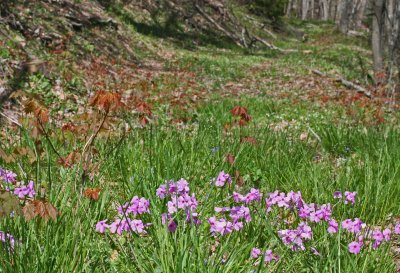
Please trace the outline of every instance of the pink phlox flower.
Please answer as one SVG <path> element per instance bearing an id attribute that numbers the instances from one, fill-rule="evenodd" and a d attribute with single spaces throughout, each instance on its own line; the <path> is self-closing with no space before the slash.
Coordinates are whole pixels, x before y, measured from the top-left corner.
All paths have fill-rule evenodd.
<path id="1" fill-rule="evenodd" d="M 357 192 L 352 192 L 346 191 L 345 194 L 345 204 L 349 203 L 349 202 L 353 205 L 355 204 L 355 200 L 356 198 Z"/>
<path id="2" fill-rule="evenodd" d="M 251 257 L 254 258 L 258 258 L 261 254 L 261 250 L 257 248 L 252 248 L 251 253 Z"/>

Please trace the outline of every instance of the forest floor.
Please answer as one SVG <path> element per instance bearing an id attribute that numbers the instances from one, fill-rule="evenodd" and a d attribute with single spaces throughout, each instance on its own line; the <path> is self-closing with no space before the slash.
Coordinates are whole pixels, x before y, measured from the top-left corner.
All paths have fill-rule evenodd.
<path id="1" fill-rule="evenodd" d="M 40 15 L 42 9 L 20 10 L 34 17 L 31 32 L 38 37 L 24 38 L 19 32 L 6 28 L 1 32 L 0 53 L 4 84 L 11 79 L 13 67 L 29 53 L 44 62 L 37 73 L 32 73 L 2 108 L 0 154 L 0 168 L 16 172 L 18 181 L 34 181 L 36 194 L 13 201 L 1 190 L 0 239 L 5 242 L 0 249 L 0 272 L 162 272 L 395 272 L 399 267 L 400 248 L 396 225 L 400 219 L 399 130 L 397 106 L 385 97 L 381 89 L 370 84 L 371 53 L 366 37 L 346 37 L 337 32 L 332 23 L 288 22 L 305 33 L 303 41 L 280 33 L 273 42 L 280 47 L 299 51 L 282 53 L 262 48 L 246 50 L 214 37 L 192 36 L 184 31 L 171 33 L 140 21 L 133 11 L 111 10 L 105 13 L 92 7 L 91 12 L 103 17 L 110 17 L 121 26 L 116 30 L 112 25 L 96 26 L 76 32 L 51 28 Z M 327 207 L 330 215 L 318 222 L 314 216 L 300 216 L 299 205 L 287 196 L 265 213 L 266 200 L 275 190 L 286 193 L 299 191 L 308 209 L 320 212 Z M 196 194 L 196 202 L 185 194 L 189 190 L 182 181 L 177 186 L 181 192 L 160 198 L 165 181 L 183 178 L 189 182 L 190 194 Z M 300 228 L 305 221 L 312 231 L 301 230 L 299 237 L 304 250 L 292 251 L 293 242 L 285 243 L 284 234 Z M 339 76 L 371 90 L 373 100 L 337 81 Z M 235 191 L 244 196 L 254 188 L 263 193 L 262 200 L 238 201 L 231 198 Z M 370 230 L 391 230 L 390 240 L 382 239 L 379 247 L 374 249 Z M 124 214 L 122 205 L 136 195 L 150 201 L 149 212 L 145 201 L 134 200 L 125 206 L 137 206 Z M 357 193 L 354 205 L 351 197 L 334 198 L 335 191 Z M 349 229 L 342 222 L 356 217 L 364 222 L 358 234 L 356 219 Z M 251 258 L 252 248 L 273 251 L 263 257 Z M 189 198 L 173 213 L 174 197 Z M 217 217 L 218 224 L 225 227 L 225 232 L 209 230 L 214 226 L 212 217 Z M 351 241 L 362 248 L 358 254 L 348 252 Z M 327 233 L 333 219 L 339 223 L 338 232 Z M 5 203 L 11 201 L 15 216 L 8 217 Z M 19 188 L 25 183 L 8 185 L 3 171 L 3 187 Z M 143 220 L 146 225 L 141 228 L 139 222 L 120 223 L 113 220 Z M 52 43 L 43 50 L 43 37 L 52 37 Z M 5 233 L 14 236 L 13 248 L 7 244 Z M 218 213 L 220 207 L 232 207 L 230 213 Z M 235 227 L 230 228 L 221 220 L 224 215 Z M 167 224 L 163 223 L 161 215 L 168 212 Z M 329 76 L 318 76 L 313 70 L 321 71 Z M 245 218 L 247 207 L 252 219 Z M 260 262 L 270 254 L 271 261 Z M 224 186 L 216 185 L 215 176 Z M 65 21 L 60 16 L 60 25 L 66 25 Z M 220 171 L 231 174 L 231 180 Z M 98 222 L 108 219 L 105 225 Z"/>

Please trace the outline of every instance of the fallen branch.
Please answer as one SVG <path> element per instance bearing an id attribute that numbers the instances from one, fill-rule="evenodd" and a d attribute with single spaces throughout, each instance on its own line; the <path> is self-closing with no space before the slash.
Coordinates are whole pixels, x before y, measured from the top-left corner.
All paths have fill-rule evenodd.
<path id="1" fill-rule="evenodd" d="M 339 82 L 343 85 L 348 88 L 353 89 L 371 99 L 373 98 L 372 94 L 366 89 L 363 87 L 345 79 L 341 77 L 337 77 L 335 78 L 326 74 L 318 70 L 312 70 L 312 74 L 313 73 L 322 77 L 334 78 L 335 82 Z"/>
<path id="2" fill-rule="evenodd" d="M 21 128 L 22 128 L 22 126 L 19 122 L 8 116 L 4 113 L 2 112 L 0 112 L 0 115 L 7 119 L 7 120 Z"/>
<path id="3" fill-rule="evenodd" d="M 6 101 L 13 92 L 13 89 L 12 88 L 4 87 L 0 87 L 0 106 Z"/>
<path id="4" fill-rule="evenodd" d="M 218 30 L 222 32 L 227 36 L 233 40 L 238 46 L 242 47 L 243 46 L 240 42 L 236 41 L 239 39 L 236 36 L 228 31 L 220 25 L 211 17 L 202 9 L 196 4 L 195 3 L 195 7 L 200 14 L 208 21 L 214 25 Z"/>

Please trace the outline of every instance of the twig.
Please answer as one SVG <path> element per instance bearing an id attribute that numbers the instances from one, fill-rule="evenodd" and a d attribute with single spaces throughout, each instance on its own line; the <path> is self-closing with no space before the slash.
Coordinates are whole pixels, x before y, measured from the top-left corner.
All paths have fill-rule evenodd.
<path id="1" fill-rule="evenodd" d="M 84 146 L 84 147 L 81 154 L 81 158 L 83 158 L 83 156 L 88 147 L 93 143 L 99 132 L 103 126 L 107 117 L 108 117 L 109 111 L 106 111 L 106 112 L 102 120 L 100 125 L 97 129 L 91 136 Z"/>
<path id="2" fill-rule="evenodd" d="M 12 123 L 16 125 L 21 128 L 22 128 L 22 125 L 17 121 L 8 116 L 2 112 L 0 112 L 0 115 L 7 119 L 8 120 Z"/>
<path id="3" fill-rule="evenodd" d="M 341 77 L 337 77 L 335 78 L 324 73 L 318 70 L 312 70 L 312 74 L 313 73 L 322 77 L 327 77 L 332 78 L 336 81 L 339 82 L 348 88 L 353 89 L 371 99 L 373 98 L 372 94 L 366 89 L 361 86 L 356 84 Z"/>
<path id="4" fill-rule="evenodd" d="M 53 151 L 55 152 L 59 159 L 61 159 L 64 163 L 64 160 L 56 149 L 51 140 L 50 139 L 50 138 L 41 121 L 39 120 L 41 119 L 37 119 L 40 126 L 44 134 L 46 139 L 49 143 Z"/>
<path id="5" fill-rule="evenodd" d="M 309 126 L 308 127 L 309 130 L 320 143 L 321 141 L 321 139 L 317 133 Z"/>

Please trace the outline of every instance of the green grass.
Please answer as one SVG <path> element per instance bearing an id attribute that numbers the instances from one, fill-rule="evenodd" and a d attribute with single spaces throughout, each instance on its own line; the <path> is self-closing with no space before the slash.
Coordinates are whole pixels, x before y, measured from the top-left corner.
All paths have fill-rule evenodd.
<path id="1" fill-rule="evenodd" d="M 99 141 L 96 147 L 99 151 L 99 160 L 105 159 L 98 175 L 84 187 L 98 186 L 103 189 L 100 200 L 95 202 L 84 198 L 80 195 L 81 181 L 77 174 L 79 166 L 72 169 L 65 169 L 54 164 L 55 157 L 45 144 L 46 157 L 33 166 L 27 162 L 20 162 L 22 168 L 28 175 L 48 188 L 47 198 L 62 212 L 56 222 L 39 220 L 27 222 L 18 217 L 1 221 L 1 229 L 13 234 L 19 241 L 12 256 L 1 254 L 2 272 L 74 272 L 208 272 L 292 271 L 307 272 L 393 272 L 393 264 L 387 243 L 376 251 L 365 250 L 357 256 L 348 253 L 347 244 L 353 239 L 344 233 L 328 237 L 325 224 L 314 225 L 314 239 L 308 246 L 317 247 L 322 257 L 313 256 L 310 252 L 291 253 L 277 238 L 277 227 L 271 224 L 277 215 L 266 216 L 263 210 L 264 204 L 251 206 L 253 221 L 240 232 L 218 238 L 219 244 L 214 254 L 210 256 L 210 248 L 217 241 L 209 233 L 207 218 L 214 215 L 213 206 L 234 205 L 227 196 L 233 189 L 210 187 L 209 181 L 221 170 L 233 172 L 232 167 L 224 161 L 225 154 L 230 153 L 237 157 L 235 168 L 244 176 L 245 184 L 240 192 L 245 193 L 251 187 L 258 187 L 265 193 L 276 190 L 287 191 L 301 191 L 306 202 L 320 203 L 333 202 L 332 193 L 336 190 L 358 191 L 356 206 L 336 205 L 334 215 L 339 220 L 357 217 L 372 225 L 387 225 L 387 216 L 400 214 L 400 206 L 394 201 L 400 192 L 398 163 L 400 159 L 398 146 L 399 130 L 389 127 L 349 127 L 344 124 L 335 126 L 317 119 L 279 133 L 271 131 L 262 120 L 267 116 L 280 116 L 273 103 L 263 100 L 248 99 L 243 102 L 249 109 L 254 118 L 254 124 L 227 134 L 223 134 L 223 125 L 231 119 L 229 111 L 236 103 L 229 99 L 218 103 L 214 103 L 199 110 L 196 124 L 180 130 L 170 126 L 154 126 L 149 129 L 132 131 L 119 148 L 105 158 L 113 141 Z M 166 211 L 165 202 L 155 197 L 155 189 L 166 180 L 182 178 L 186 178 L 199 201 L 199 212 L 204 223 L 199 226 L 185 225 L 182 220 L 176 233 L 170 234 L 160 222 L 160 213 Z M 98 220 L 115 218 L 115 206 L 131 199 L 135 194 L 150 199 L 152 214 L 141 219 L 152 223 L 146 237 L 130 236 L 102 235 L 95 232 L 94 225 Z M 257 267 L 249 257 L 252 247 L 271 248 L 282 257 L 280 262 Z M 303 126 L 309 126 L 320 136 L 321 142 L 313 140 L 303 142 L 297 137 Z M 240 144 L 239 135 L 253 136 L 258 140 L 258 145 Z M 18 172 L 16 165 L 1 165 Z M 33 142 L 27 136 L 21 145 Z M 213 154 L 211 149 L 217 146 L 221 148 Z M 111 258 L 114 250 L 118 253 L 118 258 Z M 318 154 L 322 160 L 317 163 L 314 158 Z"/>

